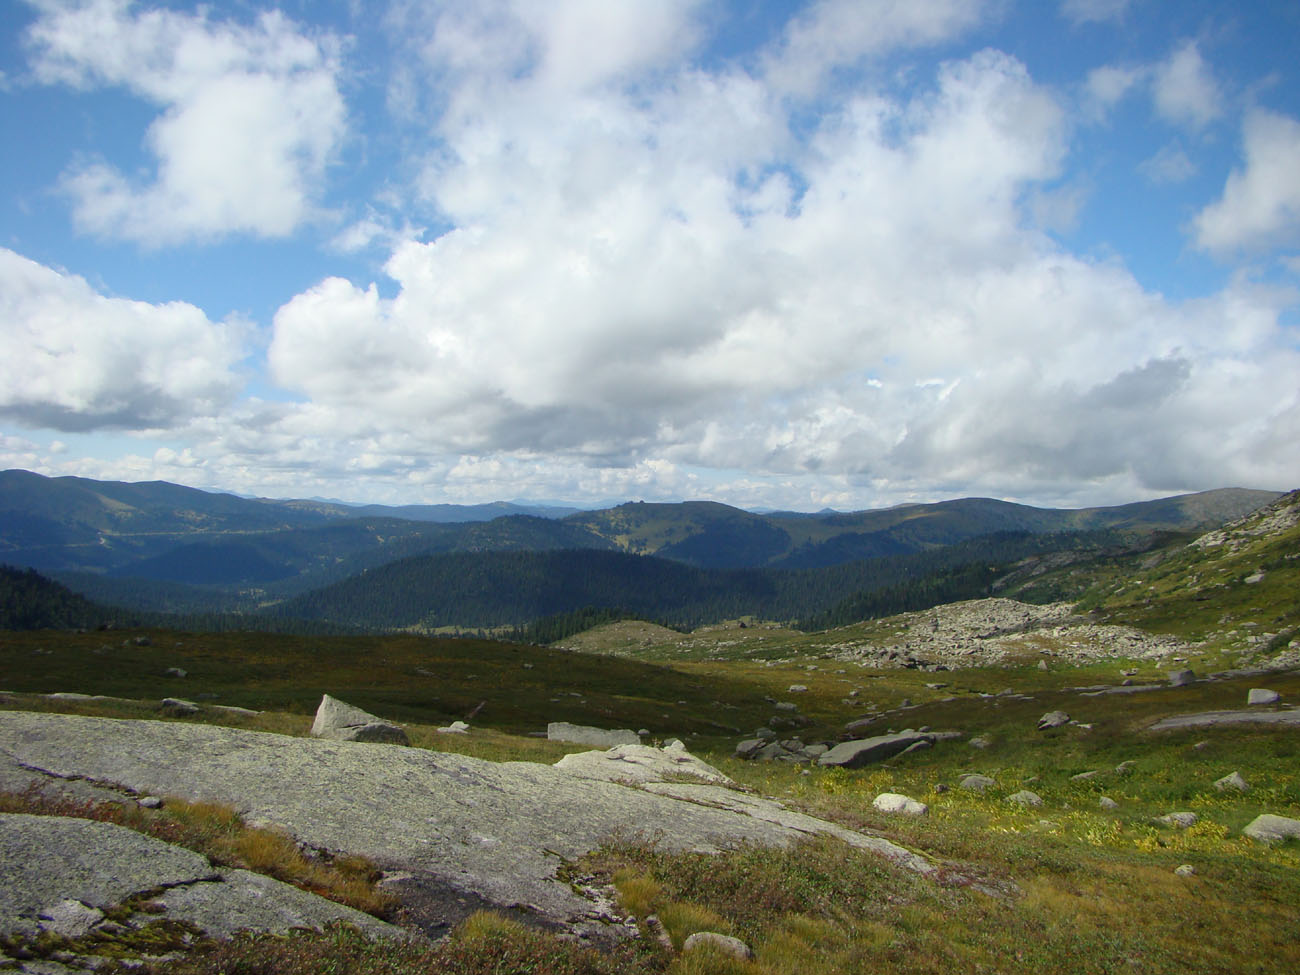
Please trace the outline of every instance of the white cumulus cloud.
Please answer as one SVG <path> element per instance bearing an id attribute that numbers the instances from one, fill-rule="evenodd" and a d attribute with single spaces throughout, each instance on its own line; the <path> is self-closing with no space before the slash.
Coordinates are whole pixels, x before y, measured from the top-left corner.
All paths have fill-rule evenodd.
<path id="1" fill-rule="evenodd" d="M 410 241 L 395 249 L 386 267 L 397 294 L 332 278 L 286 303 L 276 316 L 270 360 L 276 379 L 309 400 L 272 424 L 278 434 L 317 444 L 328 434 L 388 448 L 412 470 L 437 471 L 438 483 L 543 485 L 592 493 L 710 490 L 698 472 L 749 471 L 733 488 L 753 499 L 838 498 L 888 485 L 888 491 L 1024 493 L 1066 502 L 1079 490 L 1131 497 L 1219 482 L 1274 483 L 1292 468 L 1263 449 L 1300 407 L 1277 391 L 1300 362 L 1281 337 L 1279 318 L 1294 296 L 1237 286 L 1214 302 L 1178 308 L 1147 292 L 1122 268 L 1073 258 L 1034 229 L 1039 190 L 1059 177 L 1068 134 L 1063 108 L 1012 57 L 990 51 L 944 65 L 928 86 L 905 98 L 866 87 L 844 96 L 803 143 L 790 136 L 791 109 L 753 76 L 732 67 L 708 74 L 684 67 L 653 89 L 601 83 L 560 97 L 534 98 L 544 82 L 525 73 L 485 83 L 480 64 L 435 64 L 451 95 L 424 183 L 428 198 L 456 227 L 431 242 Z"/>
<path id="2" fill-rule="evenodd" d="M 34 427 L 72 432 L 108 428 L 133 429 L 166 428 L 221 409 L 233 399 L 242 385 L 235 370 L 243 354 L 243 328 L 237 323 L 212 323 L 199 308 L 181 301 L 158 305 L 101 295 L 82 278 L 41 265 L 7 249 L 0 249 L 0 414 Z"/>
<path id="3" fill-rule="evenodd" d="M 1246 117 L 1242 132 L 1244 168 L 1236 169 L 1228 176 L 1221 198 L 1205 208 L 1193 220 L 1193 231 L 1197 245 L 1207 251 L 1222 255 L 1277 245 L 1293 245 L 1300 240 L 1300 122 L 1288 116 L 1257 109 Z"/>
<path id="4" fill-rule="evenodd" d="M 1152 80 L 1154 101 L 1158 113 L 1169 122 L 1194 128 L 1201 128 L 1222 115 L 1224 110 L 1224 96 L 1211 68 L 1202 56 L 1196 42 L 1188 41 L 1171 53 L 1166 60 L 1155 66 Z"/>
<path id="5" fill-rule="evenodd" d="M 925 47 L 958 37 L 990 16 L 997 6 L 985 0 L 817 0 L 790 22 L 779 45 L 768 54 L 764 79 L 778 91 L 811 96 L 834 70 L 857 67 L 867 59 L 899 49 Z"/>
<path id="6" fill-rule="evenodd" d="M 205 9 L 191 15 L 167 10 L 138 10 L 127 0 L 31 0 L 40 13 L 25 36 L 38 80 L 84 88 L 117 85 L 152 103 L 162 111 L 149 127 L 144 141 L 157 162 L 153 177 L 143 181 L 105 161 L 79 162 L 64 175 L 63 186 L 73 196 L 78 224 L 93 233 L 156 245 L 240 233 L 271 237 L 287 235 L 312 215 L 317 184 L 346 130 L 344 104 L 337 85 L 337 43 L 328 36 L 309 37 L 279 12 L 263 13 L 249 25 L 215 19 Z"/>

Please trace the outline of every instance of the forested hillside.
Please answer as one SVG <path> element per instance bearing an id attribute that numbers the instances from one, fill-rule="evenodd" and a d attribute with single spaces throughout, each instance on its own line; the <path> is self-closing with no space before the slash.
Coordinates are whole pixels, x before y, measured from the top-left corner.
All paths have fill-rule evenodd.
<path id="1" fill-rule="evenodd" d="M 874 616 L 916 607 L 918 600 L 974 597 L 986 594 L 992 581 L 1022 559 L 1064 550 L 1092 555 L 1129 548 L 1133 543 L 1112 532 L 1036 534 L 997 533 L 939 549 L 809 570 L 745 569 L 707 570 L 656 557 L 597 551 L 452 553 L 401 560 L 285 602 L 267 611 L 286 618 L 325 620 L 369 629 L 520 626 L 551 616 L 583 610 L 615 610 L 684 627 L 744 616 L 787 621 L 821 620 L 867 593 L 881 594 L 865 605 Z M 953 573 L 959 566 L 978 566 L 978 571 Z M 928 580 L 936 573 L 946 573 L 941 584 Z"/>
<path id="2" fill-rule="evenodd" d="M 58 583 L 44 577 L 32 570 L 23 570 L 0 565 L 0 630 L 91 628 L 105 623 L 121 621 L 125 615 L 120 611 L 95 604 Z"/>

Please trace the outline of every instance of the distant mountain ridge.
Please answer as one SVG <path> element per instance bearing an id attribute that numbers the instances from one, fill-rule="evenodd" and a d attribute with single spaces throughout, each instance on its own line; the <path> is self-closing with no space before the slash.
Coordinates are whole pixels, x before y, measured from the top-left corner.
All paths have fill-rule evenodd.
<path id="1" fill-rule="evenodd" d="M 122 483 L 71 477 L 49 478 L 26 471 L 0 471 L 0 562 L 50 573 L 97 600 L 148 610 L 195 610 L 275 603 L 401 559 L 447 553 L 596 550 L 657 557 L 701 569 L 818 569 L 868 559 L 928 552 L 997 532 L 1046 533 L 1111 529 L 1138 533 L 1203 530 L 1247 513 L 1279 496 L 1276 492 L 1226 489 L 1120 506 L 1071 510 L 1044 509 L 989 499 L 967 499 L 858 512 L 757 514 L 716 502 L 630 503 L 596 511 L 562 512 L 544 505 L 532 511 L 506 502 L 482 505 L 349 506 L 326 501 L 252 499 L 206 492 L 165 482 Z"/>
<path id="2" fill-rule="evenodd" d="M 992 499 L 972 498 L 854 512 L 756 514 L 713 502 L 658 504 L 637 502 L 571 516 L 565 522 L 581 526 L 613 543 L 620 550 L 637 554 L 652 554 L 705 568 L 814 568 L 940 547 L 994 532 L 1053 532 L 1110 529 L 1137 531 L 1200 531 L 1244 515 L 1277 498 L 1280 492 L 1228 488 L 1112 507 L 1073 509 L 1044 509 Z"/>

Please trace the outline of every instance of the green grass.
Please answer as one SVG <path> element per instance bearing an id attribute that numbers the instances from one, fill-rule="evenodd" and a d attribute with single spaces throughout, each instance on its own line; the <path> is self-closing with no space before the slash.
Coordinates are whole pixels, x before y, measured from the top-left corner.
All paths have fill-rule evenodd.
<path id="1" fill-rule="evenodd" d="M 545 730 L 549 721 L 569 721 L 612 727 L 648 728 L 654 735 L 735 734 L 766 719 L 772 709 L 763 699 L 767 687 L 717 674 L 691 673 L 641 663 L 491 641 L 398 636 L 370 637 L 304 637 L 251 633 L 196 634 L 147 631 L 84 633 L 39 631 L 0 633 L 0 689 L 32 693 L 73 692 L 158 700 L 166 696 L 310 716 L 325 692 L 392 720 L 438 726 L 459 719 L 516 735 Z M 163 676 L 169 666 L 188 671 L 183 679 Z M 138 635 L 151 640 L 149 647 L 134 644 Z"/>
<path id="2" fill-rule="evenodd" d="M 211 710 L 185 719 L 302 736 L 322 692 L 407 724 L 415 745 L 496 760 L 552 761 L 581 748 L 536 738 L 549 720 L 650 729 L 652 740 L 683 736 L 691 750 L 748 787 L 840 824 L 883 834 L 940 864 L 938 879 L 920 877 L 827 838 L 780 850 L 734 849 L 718 855 L 670 854 L 644 845 L 612 844 L 571 869 L 606 879 L 647 936 L 607 955 L 493 917 L 476 918 L 438 947 L 372 944 L 347 931 L 193 944 L 183 958 L 150 966 L 161 975 L 435 972 L 670 973 L 674 975 L 977 972 L 1292 972 L 1300 969 L 1300 843 L 1264 846 L 1242 838 L 1241 828 L 1262 811 L 1300 818 L 1300 729 L 1231 725 L 1152 734 L 1147 728 L 1161 715 L 1243 707 L 1250 686 L 1267 686 L 1300 703 L 1300 673 L 1277 673 L 1120 695 L 1085 696 L 1077 688 L 1119 682 L 1122 670 L 1135 670 L 1137 683 L 1164 682 L 1166 669 L 1187 664 L 1203 674 L 1279 648 L 1295 614 L 1293 538 L 1284 550 L 1176 551 L 1149 565 L 1095 570 L 1091 604 L 1100 616 L 1205 641 L 1184 662 L 1114 658 L 1038 671 L 1040 633 L 1005 664 L 939 673 L 865 668 L 827 657 L 838 641 L 887 642 L 898 621 L 881 620 L 823 634 L 804 634 L 751 622 L 688 635 L 622 631 L 623 651 L 655 661 L 468 640 L 409 637 L 303 638 L 259 634 L 97 633 L 0 634 L 0 686 L 14 692 L 0 706 L 155 719 L 163 695 L 260 709 L 255 717 Z M 856 772 L 732 759 L 734 744 L 776 715 L 780 700 L 797 701 L 803 726 L 780 732 L 813 741 L 836 738 L 848 721 L 874 715 L 861 736 L 924 726 L 961 731 L 966 737 Z M 735 934 L 757 952 L 753 962 L 666 950 L 651 935 L 651 913 L 678 947 L 690 932 L 706 928 Z M 871 807 L 883 791 L 901 792 L 929 804 L 924 818 L 890 817 Z M 245 860 L 279 858 L 274 838 L 241 841 Z M 1201 820 L 1188 831 L 1160 825 L 1155 818 L 1176 809 L 1196 812 Z M 480 705 L 469 735 L 441 735 L 434 730 Z M 1037 733 L 1038 716 L 1065 709 L 1079 724 Z M 1236 770 L 1252 785 L 1248 793 L 1218 792 L 1212 782 Z M 983 795 L 958 788 L 960 777 L 975 771 L 996 781 Z M 127 700 L 52 701 L 52 690 L 114 695 Z M 1045 805 L 1027 810 L 1006 800 L 1023 787 L 1040 794 Z M 587 646 L 608 654 L 613 637 L 596 634 Z M 181 680 L 161 676 L 172 665 L 190 672 Z M 1196 869 L 1191 878 L 1174 875 L 1181 863 Z M 977 733 L 990 742 L 983 750 L 968 744 Z M 1262 565 L 1263 581 L 1244 581 Z M 1102 811 L 1102 795 L 1120 804 Z"/>

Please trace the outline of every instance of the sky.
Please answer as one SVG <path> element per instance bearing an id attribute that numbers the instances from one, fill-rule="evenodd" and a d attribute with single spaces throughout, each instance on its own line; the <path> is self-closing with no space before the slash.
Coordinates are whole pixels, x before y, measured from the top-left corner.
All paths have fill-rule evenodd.
<path id="1" fill-rule="evenodd" d="M 250 495 L 390 503 L 711 499 L 749 508 L 859 509 L 976 495 L 1060 507 L 1119 503 L 1231 485 L 1282 490 L 1300 486 L 1300 7 L 1292 0 L 812 0 L 419 0 L 168 3 L 97 0 L 0 0 L 0 467 L 126 481 L 161 480 Z"/>

